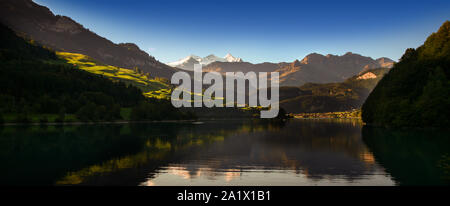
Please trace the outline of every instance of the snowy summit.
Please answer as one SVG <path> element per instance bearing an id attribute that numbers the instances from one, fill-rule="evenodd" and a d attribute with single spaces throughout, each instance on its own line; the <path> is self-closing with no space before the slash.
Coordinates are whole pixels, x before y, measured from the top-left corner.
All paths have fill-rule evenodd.
<path id="1" fill-rule="evenodd" d="M 194 67 L 194 64 L 201 64 L 204 66 L 214 62 L 242 62 L 242 58 L 236 58 L 229 53 L 223 58 L 221 58 L 216 56 L 212 54 L 202 58 L 198 56 L 194 55 L 190 55 L 177 61 L 168 63 L 169 66 L 175 67 L 187 70 L 193 71 Z"/>

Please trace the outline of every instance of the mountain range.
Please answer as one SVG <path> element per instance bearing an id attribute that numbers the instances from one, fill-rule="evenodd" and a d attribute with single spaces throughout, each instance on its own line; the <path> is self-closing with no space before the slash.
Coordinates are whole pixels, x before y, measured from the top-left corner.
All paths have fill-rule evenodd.
<path id="1" fill-rule="evenodd" d="M 280 82 L 281 86 L 300 86 L 306 83 L 322 83 L 341 82 L 353 76 L 374 68 L 390 68 L 394 65 L 394 61 L 386 57 L 375 59 L 374 59 L 349 52 L 341 56 L 328 54 L 327 56 L 315 53 L 309 54 L 300 61 L 296 60 L 290 63 L 285 62 L 277 63 L 269 63 L 269 62 L 254 64 L 247 62 L 213 62 L 203 67 L 203 72 L 214 71 L 224 74 L 226 72 L 239 72 L 237 71 L 247 72 L 251 71 L 258 72 L 279 72 L 280 76 Z"/>
<path id="2" fill-rule="evenodd" d="M 243 62 L 241 58 L 239 58 L 233 57 L 229 52 L 223 59 L 212 54 L 211 54 L 203 58 L 195 55 L 190 55 L 177 61 L 168 63 L 169 66 L 175 67 L 186 70 L 193 71 L 194 69 L 194 64 L 200 64 L 203 66 L 205 66 L 211 63 L 216 62 Z"/>
<path id="3" fill-rule="evenodd" d="M 84 54 L 102 63 L 127 69 L 137 69 L 154 77 L 171 78 L 172 74 L 182 69 L 193 71 L 193 64 L 203 64 L 203 71 L 216 71 L 221 73 L 242 71 L 243 72 L 279 72 L 281 86 L 300 86 L 306 83 L 323 83 L 342 82 L 348 78 L 373 68 L 390 68 L 395 62 L 386 57 L 374 59 L 349 52 L 341 56 L 328 54 L 324 55 L 313 53 L 306 56 L 301 61 L 297 60 L 290 62 L 252 64 L 229 54 L 222 58 L 212 54 L 202 58 L 193 54 L 178 61 L 165 64 L 160 62 L 142 50 L 136 45 L 132 43 L 122 43 L 116 44 L 107 39 L 96 34 L 70 18 L 65 16 L 55 15 L 46 7 L 37 4 L 30 0 L 1 0 L 0 5 L 0 21 L 21 36 L 33 40 L 46 47 L 59 51 Z"/>

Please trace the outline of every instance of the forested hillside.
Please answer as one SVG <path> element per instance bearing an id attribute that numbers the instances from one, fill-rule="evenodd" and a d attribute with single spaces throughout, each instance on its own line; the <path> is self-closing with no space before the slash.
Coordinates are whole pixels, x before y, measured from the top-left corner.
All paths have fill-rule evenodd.
<path id="1" fill-rule="evenodd" d="M 362 107 L 362 119 L 367 123 L 376 125 L 393 126 L 421 126 L 419 127 L 433 126 L 444 127 L 449 126 L 450 106 L 450 22 L 446 21 L 437 32 L 429 36 L 423 45 L 416 49 L 408 48 L 399 62 L 394 67 L 379 83 Z"/>

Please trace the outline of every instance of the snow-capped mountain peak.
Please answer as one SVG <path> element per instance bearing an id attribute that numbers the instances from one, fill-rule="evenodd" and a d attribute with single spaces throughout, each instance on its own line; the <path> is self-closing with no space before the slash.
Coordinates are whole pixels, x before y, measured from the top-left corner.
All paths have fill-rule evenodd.
<path id="1" fill-rule="evenodd" d="M 186 64 L 197 64 L 201 62 L 202 58 L 198 56 L 194 55 L 190 55 L 186 57 L 174 62 L 168 63 L 169 66 L 176 67 L 179 65 Z"/>
<path id="2" fill-rule="evenodd" d="M 194 66 L 194 64 L 201 64 L 204 66 L 214 62 L 242 62 L 242 60 L 243 59 L 234 57 L 229 53 L 223 58 L 218 57 L 213 54 L 211 54 L 207 56 L 202 58 L 198 56 L 194 55 L 190 55 L 177 61 L 168 63 L 168 65 L 173 66 L 171 67 L 176 67 L 187 70 L 193 70 Z"/>
<path id="3" fill-rule="evenodd" d="M 241 58 L 237 58 L 233 56 L 229 53 L 227 53 L 227 54 L 224 58 L 229 62 L 242 62 Z"/>

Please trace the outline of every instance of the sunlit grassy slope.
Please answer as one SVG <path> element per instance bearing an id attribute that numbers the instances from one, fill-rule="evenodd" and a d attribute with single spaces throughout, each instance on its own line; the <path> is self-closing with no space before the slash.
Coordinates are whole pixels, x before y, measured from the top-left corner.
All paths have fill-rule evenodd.
<path id="1" fill-rule="evenodd" d="M 143 91 L 144 96 L 149 97 L 161 99 L 169 99 L 171 91 L 170 85 L 164 82 L 157 79 L 149 78 L 146 74 L 140 73 L 134 70 L 126 69 L 108 65 L 98 62 L 88 56 L 82 54 L 63 52 L 57 52 L 57 55 L 61 58 L 67 60 L 67 62 L 76 66 L 80 69 L 87 71 L 91 73 L 101 75 L 112 79 L 121 81 L 135 86 L 139 88 Z"/>

